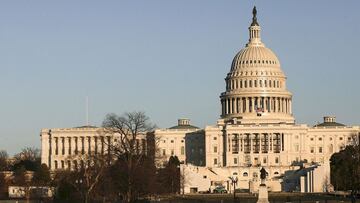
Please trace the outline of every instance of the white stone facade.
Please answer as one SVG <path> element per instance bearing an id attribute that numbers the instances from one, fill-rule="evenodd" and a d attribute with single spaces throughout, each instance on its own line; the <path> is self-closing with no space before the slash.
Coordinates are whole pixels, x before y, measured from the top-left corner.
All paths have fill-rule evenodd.
<path id="1" fill-rule="evenodd" d="M 52 170 L 73 168 L 77 165 L 84 164 L 82 160 L 77 160 L 78 157 L 89 154 L 107 154 L 109 149 L 109 143 L 117 143 L 119 135 L 110 135 L 104 134 L 101 128 L 90 126 L 84 126 L 82 127 L 54 129 L 42 129 L 41 134 L 41 162 L 47 165 Z M 138 148 L 145 151 L 147 146 L 145 134 L 138 135 L 137 144 Z"/>

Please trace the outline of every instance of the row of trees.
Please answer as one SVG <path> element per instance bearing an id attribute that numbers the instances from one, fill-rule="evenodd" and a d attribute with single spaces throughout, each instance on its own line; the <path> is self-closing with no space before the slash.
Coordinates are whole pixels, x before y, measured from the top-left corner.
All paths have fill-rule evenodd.
<path id="1" fill-rule="evenodd" d="M 107 115 L 103 122 L 101 133 L 108 134 L 117 134 L 117 138 L 115 142 L 109 143 L 105 143 L 108 147 L 110 153 L 102 154 L 88 154 L 69 157 L 69 160 L 76 160 L 79 164 L 73 165 L 73 170 L 58 170 L 53 173 L 51 179 L 49 170 L 46 165 L 40 165 L 40 157 L 38 151 L 33 149 L 34 154 L 28 153 L 29 149 L 24 149 L 17 157 L 20 159 L 11 166 L 4 165 L 0 170 L 12 170 L 14 173 L 12 180 L 6 184 L 2 191 L 5 193 L 7 185 L 11 184 L 19 186 L 47 186 L 55 188 L 55 200 L 61 202 L 78 202 L 109 201 L 114 202 L 121 199 L 125 202 L 134 202 L 140 198 L 147 197 L 158 194 L 171 193 L 178 193 L 180 190 L 180 171 L 179 167 L 180 163 L 176 156 L 172 156 L 165 168 L 157 168 L 155 164 L 156 162 L 156 146 L 153 134 L 147 134 L 147 148 L 145 154 L 143 150 L 139 150 L 138 140 L 146 132 L 151 132 L 155 127 L 143 112 L 132 112 L 119 116 L 115 114 L 111 114 Z M 26 171 L 34 171 L 33 178 L 30 180 L 25 178 Z M 0 168 L 1 166 L 3 161 L 0 158 Z M 0 186 L 2 180 L 0 176 Z M 3 181 L 7 181 L 4 176 Z"/>
<path id="2" fill-rule="evenodd" d="M 7 196 L 8 186 L 13 185 L 27 187 L 34 186 L 47 185 L 50 181 L 50 174 L 48 169 L 46 165 L 40 165 L 40 153 L 39 149 L 28 147 L 30 148 L 25 148 L 19 153 L 15 155 L 13 159 L 9 159 L 9 157 L 6 151 L 0 151 L 0 198 L 6 198 Z M 28 197 L 28 191 L 24 191 Z"/>

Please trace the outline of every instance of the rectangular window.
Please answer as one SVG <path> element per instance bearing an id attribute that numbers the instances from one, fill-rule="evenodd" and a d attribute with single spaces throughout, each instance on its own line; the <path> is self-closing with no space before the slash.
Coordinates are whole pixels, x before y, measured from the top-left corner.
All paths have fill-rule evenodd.
<path id="1" fill-rule="evenodd" d="M 315 149 L 314 151 L 314 147 L 311 147 L 310 149 L 310 153 L 314 153 Z"/>
<path id="2" fill-rule="evenodd" d="M 215 154 L 216 152 L 217 154 L 217 146 L 214 146 L 213 150 Z"/>
<path id="3" fill-rule="evenodd" d="M 163 149 L 162 154 L 163 155 L 165 156 L 166 154 L 166 149 Z"/>
<path id="4" fill-rule="evenodd" d="M 266 164 L 267 162 L 267 160 L 264 156 L 263 161 L 263 163 Z"/>
<path id="5" fill-rule="evenodd" d="M 217 137 L 213 137 L 213 140 L 217 140 Z"/>
<path id="6" fill-rule="evenodd" d="M 217 165 L 217 158 L 215 158 L 214 161 L 214 165 Z"/>
<path id="7" fill-rule="evenodd" d="M 238 164 L 238 159 L 236 158 L 234 158 L 234 164 Z"/>
<path id="8" fill-rule="evenodd" d="M 319 153 L 322 153 L 323 152 L 322 147 L 319 147 Z"/>
<path id="9" fill-rule="evenodd" d="M 171 153 L 172 157 L 174 154 L 174 150 L 172 148 Z"/>
<path id="10" fill-rule="evenodd" d="M 185 147 L 183 146 L 181 146 L 181 155 L 184 155 L 185 153 Z"/>
<path id="11" fill-rule="evenodd" d="M 279 162 L 279 158 L 277 156 L 275 159 L 275 163 L 278 164 Z"/>

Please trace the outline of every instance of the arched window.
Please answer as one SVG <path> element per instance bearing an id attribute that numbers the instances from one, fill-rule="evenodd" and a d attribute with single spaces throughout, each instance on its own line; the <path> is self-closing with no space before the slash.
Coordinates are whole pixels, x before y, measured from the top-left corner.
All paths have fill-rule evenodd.
<path id="1" fill-rule="evenodd" d="M 241 89 L 243 85 L 242 84 L 242 80 L 240 80 L 240 87 Z"/>
<path id="2" fill-rule="evenodd" d="M 264 86 L 267 87 L 267 80 L 264 81 Z"/>
<path id="3" fill-rule="evenodd" d="M 259 81 L 259 86 L 262 87 L 262 80 Z"/>
<path id="4" fill-rule="evenodd" d="M 250 80 L 249 82 L 249 86 L 251 89 L 252 85 L 252 80 Z"/>
<path id="5" fill-rule="evenodd" d="M 247 171 L 246 173 L 245 171 L 243 174 L 243 177 L 247 177 L 248 175 Z"/>
<path id="6" fill-rule="evenodd" d="M 257 87 L 257 80 L 254 80 L 254 87 Z"/>
<path id="7" fill-rule="evenodd" d="M 270 79 L 269 82 L 269 87 L 272 87 L 272 84 Z"/>
<path id="8" fill-rule="evenodd" d="M 279 172 L 275 171 L 277 172 L 274 172 L 274 175 L 279 175 Z"/>
<path id="9" fill-rule="evenodd" d="M 244 88 L 247 88 L 247 81 L 245 79 L 244 84 Z"/>

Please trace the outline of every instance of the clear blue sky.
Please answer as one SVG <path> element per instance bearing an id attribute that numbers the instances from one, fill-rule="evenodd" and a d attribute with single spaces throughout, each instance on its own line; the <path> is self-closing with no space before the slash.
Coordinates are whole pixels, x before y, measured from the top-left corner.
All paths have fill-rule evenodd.
<path id="1" fill-rule="evenodd" d="M 169 127 L 176 124 L 177 118 L 182 117 L 190 118 L 193 124 L 201 127 L 214 124 L 219 117 L 220 109 L 219 95 L 225 88 L 224 78 L 229 70 L 232 59 L 248 40 L 248 27 L 251 20 L 251 10 L 255 4 L 258 9 L 258 20 L 262 28 L 262 39 L 277 55 L 288 78 L 288 89 L 294 94 L 293 110 L 298 123 L 314 124 L 328 114 L 337 115 L 337 121 L 347 124 L 360 124 L 359 64 L 360 30 L 360 1 L 312 1 L 287 1 L 192 0 L 170 1 L 166 0 L 120 1 L 34 1 L 0 1 L 0 149 L 6 149 L 11 155 L 26 146 L 40 146 L 40 129 L 45 128 L 61 128 L 85 125 L 85 97 L 89 96 L 89 116 L 91 125 L 100 125 L 105 115 L 111 112 L 120 114 L 125 111 L 142 110 L 160 127 Z"/>

